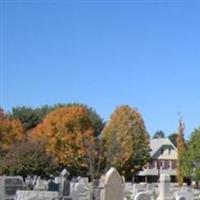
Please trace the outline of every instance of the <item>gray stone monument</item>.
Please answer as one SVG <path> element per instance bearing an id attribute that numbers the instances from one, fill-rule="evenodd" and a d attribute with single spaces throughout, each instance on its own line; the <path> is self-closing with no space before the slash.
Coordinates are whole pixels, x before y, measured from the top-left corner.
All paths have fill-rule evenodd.
<path id="1" fill-rule="evenodd" d="M 70 176 L 69 172 L 65 169 L 60 173 L 60 187 L 59 189 L 60 195 L 63 199 L 64 200 L 68 200 L 72 199 L 70 197 L 70 181 L 68 179 L 69 174 Z"/>
<path id="2" fill-rule="evenodd" d="M 123 184 L 122 181 L 121 177 L 118 172 L 115 168 L 111 168 L 102 179 L 100 180 L 104 182 L 100 184 L 104 188 L 102 188 L 100 196 L 100 200 L 123 200 L 124 198 Z"/>
<path id="3" fill-rule="evenodd" d="M 158 200 L 171 200 L 172 198 L 172 196 L 170 192 L 170 176 L 167 174 L 161 174 L 160 176 L 159 191 L 159 195 L 157 199 Z"/>
<path id="4" fill-rule="evenodd" d="M 21 190 L 25 187 L 24 186 L 23 178 L 19 176 L 1 176 L 0 179 L 0 198 L 1 200 L 8 199 L 14 199 L 14 197 L 16 193 L 17 190 Z"/>

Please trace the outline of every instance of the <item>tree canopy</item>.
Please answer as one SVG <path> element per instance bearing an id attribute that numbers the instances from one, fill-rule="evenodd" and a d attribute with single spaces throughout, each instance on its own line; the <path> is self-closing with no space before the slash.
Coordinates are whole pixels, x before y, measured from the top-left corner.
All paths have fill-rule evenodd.
<path id="1" fill-rule="evenodd" d="M 9 118 L 14 119 L 21 121 L 22 124 L 25 132 L 26 132 L 34 128 L 40 123 L 41 123 L 44 117 L 50 112 L 56 109 L 63 107 L 79 106 L 83 107 L 88 110 L 89 116 L 89 117 L 93 126 L 96 135 L 100 134 L 101 131 L 104 125 L 103 121 L 100 117 L 95 111 L 94 109 L 84 104 L 74 103 L 70 103 L 66 104 L 56 104 L 52 106 L 45 105 L 40 107 L 36 107 L 36 108 L 21 106 L 23 107 L 16 107 L 12 108 L 12 110 L 9 114 Z"/>
<path id="2" fill-rule="evenodd" d="M 188 177 L 190 177 L 197 181 L 200 181 L 200 128 L 196 128 L 192 133 L 187 145 L 187 149 L 184 154 L 184 175 Z"/>
<path id="3" fill-rule="evenodd" d="M 105 152 L 107 163 L 107 167 L 114 166 L 123 174 L 127 177 L 129 177 L 136 173 L 141 169 L 144 164 L 146 164 L 149 158 L 149 137 L 145 127 L 144 122 L 141 116 L 137 110 L 126 105 L 118 106 L 114 112 L 113 112 L 102 133 L 102 137 L 104 141 L 105 145 Z"/>
<path id="4" fill-rule="evenodd" d="M 165 134 L 162 130 L 158 130 L 157 133 L 156 131 L 153 137 L 154 139 L 157 138 L 165 138 Z"/>
<path id="5" fill-rule="evenodd" d="M 26 107 L 24 106 L 20 107 L 16 107 L 12 108 L 12 110 L 9 115 L 9 116 L 11 119 L 15 119 L 20 120 L 23 126 L 25 132 L 37 126 L 42 120 L 44 116 L 52 110 L 55 108 L 53 107 L 52 107 L 45 105 L 47 106 L 44 106 L 36 108 Z"/>
<path id="6" fill-rule="evenodd" d="M 1 159 L 0 164 L 0 170 L 1 174 L 8 175 L 20 175 L 24 177 L 28 175 L 37 175 L 43 177 L 48 177 L 52 174 L 56 174 L 55 173 L 58 168 L 57 164 L 52 156 L 52 155 L 46 153 L 44 146 L 44 141 L 40 140 L 35 140 L 28 138 L 29 139 L 24 139 L 13 144 L 12 144 L 10 149 L 8 153 Z"/>
<path id="7" fill-rule="evenodd" d="M 184 138 L 184 133 L 185 125 L 182 120 L 179 120 L 178 134 L 177 137 L 177 157 L 178 155 L 177 164 L 177 181 L 180 188 L 183 184 L 184 178 L 184 167 L 183 169 L 184 164 L 183 164 L 185 149 L 186 151 L 186 146 Z"/>
<path id="8" fill-rule="evenodd" d="M 32 131 L 32 136 L 38 138 L 42 138 L 47 141 L 46 148 L 47 152 L 53 155 L 59 163 L 68 168 L 71 172 L 81 173 L 81 170 L 84 170 L 88 168 L 88 164 L 85 159 L 88 155 L 87 152 L 88 148 L 86 144 L 93 142 L 95 137 L 95 128 L 96 128 L 92 122 L 90 113 L 88 109 L 83 106 L 79 105 L 72 105 L 58 108 L 46 115 L 41 124 L 40 124 Z"/>
<path id="9" fill-rule="evenodd" d="M 2 109 L 0 109 L 0 139 L 1 137 L 0 144 L 0 153 L 1 157 L 3 155 L 9 150 L 10 146 L 11 145 L 15 142 L 22 139 L 23 137 L 23 128 L 19 120 L 11 119 L 9 119 L 7 115 L 6 115 Z"/>

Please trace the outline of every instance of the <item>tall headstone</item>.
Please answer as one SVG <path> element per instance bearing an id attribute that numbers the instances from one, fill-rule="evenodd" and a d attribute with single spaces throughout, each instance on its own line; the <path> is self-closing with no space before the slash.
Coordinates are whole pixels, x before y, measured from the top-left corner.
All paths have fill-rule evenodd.
<path id="1" fill-rule="evenodd" d="M 123 200 L 124 198 L 123 184 L 122 181 L 121 177 L 118 172 L 115 168 L 111 168 L 101 180 L 102 182 L 103 180 L 103 185 L 101 182 L 101 184 L 103 187 L 101 191 L 100 199 L 103 200 Z"/>
<path id="2" fill-rule="evenodd" d="M 60 185 L 59 192 L 60 190 L 60 195 L 63 199 L 64 200 L 72 199 L 70 197 L 70 181 L 68 179 L 69 173 L 65 168 L 60 174 Z"/>
<path id="3" fill-rule="evenodd" d="M 170 192 L 170 176 L 167 174 L 161 174 L 160 176 L 159 191 L 159 195 L 157 199 L 158 200 L 171 200 L 172 198 L 172 196 Z"/>

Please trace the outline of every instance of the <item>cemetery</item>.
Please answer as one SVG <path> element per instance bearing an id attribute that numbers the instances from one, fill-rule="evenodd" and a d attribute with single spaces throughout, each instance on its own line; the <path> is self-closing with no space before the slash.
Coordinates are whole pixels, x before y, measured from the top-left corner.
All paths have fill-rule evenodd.
<path id="1" fill-rule="evenodd" d="M 105 174 L 100 177 L 99 183 L 94 189 L 94 193 L 92 193 L 92 185 L 88 178 L 84 177 L 77 177 L 77 179 L 69 180 L 68 178 L 69 174 L 66 169 L 62 170 L 59 177 L 53 177 L 49 180 L 43 180 L 38 177 L 27 177 L 24 182 L 21 176 L 0 176 L 0 199 L 3 200 L 200 200 L 200 190 L 194 188 L 190 186 L 184 184 L 180 189 L 176 183 L 171 183 L 169 175 L 165 174 L 161 174 L 160 178 L 158 183 L 139 183 L 125 182 L 123 177 L 121 177 L 117 170 L 112 166 Z"/>
<path id="2" fill-rule="evenodd" d="M 177 144 L 168 138 L 163 136 L 161 132 L 157 133 L 156 137 L 150 138 L 145 128 L 144 123 L 139 113 L 134 109 L 128 106 L 124 106 L 118 107 L 107 124 L 103 126 L 103 122 L 95 113 L 82 105 L 73 104 L 59 108 L 55 108 L 46 115 L 43 120 L 30 130 L 26 130 L 28 134 L 24 135 L 22 124 L 14 119 L 8 117 L 2 112 L 0 119 L 3 132 L 0 132 L 5 142 L 1 147 L 2 153 L 2 157 L 0 161 L 0 200 L 200 200 L 199 177 L 199 151 L 200 129 L 195 130 L 188 144 L 184 139 L 184 123 L 180 119 L 176 138 Z M 91 122 L 98 121 L 98 127 Z M 90 116 L 97 116 L 91 119 Z M 12 126 L 16 124 L 17 122 L 18 126 Z M 129 118 L 125 117 L 130 114 Z"/>

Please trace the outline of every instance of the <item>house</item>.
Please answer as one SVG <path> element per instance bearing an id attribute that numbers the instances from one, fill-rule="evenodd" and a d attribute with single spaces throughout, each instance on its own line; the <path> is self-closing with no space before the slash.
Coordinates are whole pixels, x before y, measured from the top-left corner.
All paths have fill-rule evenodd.
<path id="1" fill-rule="evenodd" d="M 157 182 L 159 177 L 161 173 L 165 173 L 170 175 L 171 177 L 171 181 L 174 182 L 176 178 L 176 174 L 177 154 L 177 150 L 173 143 L 167 138 L 158 138 L 154 139 L 150 139 L 151 157 L 150 162 L 145 167 L 144 166 L 142 171 L 140 171 L 138 175 L 139 181 Z"/>

